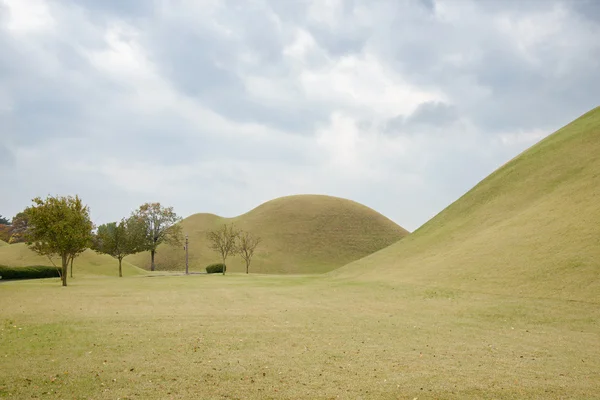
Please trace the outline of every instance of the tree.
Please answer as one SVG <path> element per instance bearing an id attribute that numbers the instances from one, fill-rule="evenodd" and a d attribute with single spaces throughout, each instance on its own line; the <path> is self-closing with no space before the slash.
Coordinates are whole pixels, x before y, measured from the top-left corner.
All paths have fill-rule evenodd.
<path id="1" fill-rule="evenodd" d="M 253 235 L 251 233 L 242 231 L 239 234 L 237 238 L 235 251 L 242 257 L 246 264 L 246 273 L 249 274 L 249 267 L 256 248 L 261 241 L 261 238 Z"/>
<path id="2" fill-rule="evenodd" d="M 25 212 L 20 212 L 13 218 L 12 223 L 11 232 L 10 243 L 16 243 L 25 242 L 25 234 L 28 228 L 29 223 L 28 218 Z"/>
<path id="3" fill-rule="evenodd" d="M 143 248 L 145 237 L 145 227 L 140 220 L 134 217 L 123 219 L 117 224 L 116 222 L 100 225 L 94 238 L 92 247 L 96 252 L 110 255 L 118 260 L 119 264 L 119 277 L 122 277 L 122 259 L 128 255 L 137 253 Z"/>
<path id="4" fill-rule="evenodd" d="M 57 254 L 61 259 L 61 276 L 62 286 L 67 286 L 67 280 L 68 266 L 71 259 L 86 248 L 90 242 L 93 225 L 90 219 L 88 207 L 84 205 L 78 196 L 56 197 L 48 196 L 45 200 L 38 197 L 32 200 L 36 204 L 24 210 L 29 222 L 25 236 L 27 243 L 31 249 L 39 254 L 50 257 Z"/>
<path id="5" fill-rule="evenodd" d="M 11 222 L 6 218 L 1 215 L 0 216 L 0 225 L 11 225 Z"/>
<path id="6" fill-rule="evenodd" d="M 11 234 L 12 227 L 9 225 L 0 224 L 0 240 L 1 240 L 8 243 L 10 242 Z"/>
<path id="7" fill-rule="evenodd" d="M 233 224 L 231 225 L 224 224 L 220 229 L 213 231 L 207 233 L 207 238 L 209 241 L 209 247 L 220 255 L 224 265 L 223 270 L 223 275 L 225 275 L 226 269 L 226 260 L 229 255 L 235 253 L 236 249 L 236 240 L 239 235 L 239 231 L 235 228 Z"/>
<path id="8" fill-rule="evenodd" d="M 182 219 L 173 211 L 173 207 L 162 207 L 160 203 L 144 203 L 132 216 L 145 225 L 145 235 L 143 243 L 142 250 L 148 250 L 151 254 L 151 271 L 155 271 L 155 256 L 158 246 L 163 243 L 173 245 L 180 246 L 182 242 L 182 228 L 178 223 Z"/>
<path id="9" fill-rule="evenodd" d="M 70 277 L 73 278 L 73 267 L 74 259 L 77 257 L 86 250 L 87 247 L 86 245 L 86 248 L 83 248 L 76 252 L 72 254 L 71 253 L 70 262 Z M 88 243 L 88 245 L 91 245 L 91 243 Z"/>

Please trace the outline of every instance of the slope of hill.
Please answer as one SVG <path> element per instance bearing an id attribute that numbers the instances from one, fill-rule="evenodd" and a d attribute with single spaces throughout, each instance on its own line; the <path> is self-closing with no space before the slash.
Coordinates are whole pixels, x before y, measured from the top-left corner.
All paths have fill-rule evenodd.
<path id="1" fill-rule="evenodd" d="M 74 277 L 79 274 L 92 275 L 101 275 L 118 276 L 118 262 L 113 258 L 107 255 L 100 255 L 93 251 L 88 249 L 74 260 Z M 23 243 L 0 247 L 0 265 L 12 266 L 17 267 L 35 265 L 52 265 L 48 258 L 37 254 L 32 251 Z M 123 264 L 123 272 L 124 276 L 144 274 L 146 272 L 139 268 L 124 261 Z M 60 265 L 60 258 L 53 259 L 55 265 Z"/>
<path id="2" fill-rule="evenodd" d="M 403 238 L 408 232 L 384 216 L 365 206 L 349 200 L 321 195 L 298 195 L 279 198 L 265 203 L 246 213 L 234 218 L 224 218 L 211 214 L 195 214 L 182 221 L 183 233 L 189 235 L 189 258 L 190 268 L 194 270 L 203 270 L 207 264 L 220 261 L 218 255 L 209 249 L 206 233 L 226 223 L 233 223 L 239 228 L 256 234 L 263 239 L 257 250 L 251 266 L 251 272 L 264 273 L 320 273 L 329 271 L 381 249 Z M 183 269 L 185 264 L 185 253 L 182 247 L 160 246 L 156 257 L 157 269 Z M 148 252 L 126 257 L 132 264 L 145 268 L 149 268 L 150 258 Z M 244 272 L 243 263 L 239 257 L 233 257 L 228 263 L 228 271 Z"/>
<path id="3" fill-rule="evenodd" d="M 332 272 L 335 277 L 381 280 L 502 293 L 512 293 L 526 296 L 556 297 L 586 301 L 600 301 L 600 107 L 589 112 L 538 143 L 500 168 L 404 240 L 372 255 Z"/>
<path id="4" fill-rule="evenodd" d="M 6 241 L 0 240 L 0 247 L 6 246 L 9 244 L 5 242 Z"/>

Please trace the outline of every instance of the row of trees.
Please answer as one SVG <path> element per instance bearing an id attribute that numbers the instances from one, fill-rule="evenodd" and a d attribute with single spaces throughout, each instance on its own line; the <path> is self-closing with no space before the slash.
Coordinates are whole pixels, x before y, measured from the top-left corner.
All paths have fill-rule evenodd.
<path id="1" fill-rule="evenodd" d="M 53 256 L 62 259 L 60 268 L 62 285 L 67 287 L 67 278 L 68 266 L 71 265 L 71 277 L 73 260 L 87 248 L 91 248 L 100 253 L 109 254 L 119 260 L 119 276 L 122 276 L 122 260 L 127 255 L 143 251 L 151 251 L 151 270 L 155 269 L 154 259 L 157 247 L 162 243 L 181 244 L 181 226 L 176 223 L 181 220 L 174 212 L 172 207 L 163 207 L 158 203 L 147 203 L 141 206 L 127 218 L 120 221 L 99 226 L 96 233 L 93 232 L 94 226 L 90 218 L 89 207 L 84 205 L 79 196 L 56 197 L 50 196 L 45 199 L 38 197 L 32 200 L 34 205 L 26 208 L 23 214 L 27 224 L 21 235 L 30 248 L 38 254 L 48 256 L 51 261 Z"/>
<path id="2" fill-rule="evenodd" d="M 92 248 L 98 252 L 110 255 L 119 260 L 119 276 L 122 277 L 122 261 L 125 256 L 144 251 L 150 251 L 151 257 L 151 270 L 155 271 L 155 257 L 158 246 L 163 243 L 180 246 L 182 242 L 182 225 L 176 224 L 182 220 L 177 216 L 172 207 L 163 207 L 158 203 L 145 203 L 128 218 L 124 218 L 119 222 L 110 223 L 99 226 L 96 234 L 93 238 Z"/>
<path id="3" fill-rule="evenodd" d="M 27 208 L 13 219 L 11 226 L 12 236 L 26 242 L 30 248 L 38 254 L 48 256 L 50 260 L 57 255 L 61 260 L 61 278 L 63 286 L 67 286 L 67 272 L 70 264 L 72 277 L 74 259 L 89 247 L 97 252 L 110 255 L 118 260 L 119 276 L 122 277 L 122 261 L 126 256 L 148 250 L 151 257 L 151 271 L 155 270 L 155 256 L 158 246 L 163 243 L 177 246 L 181 245 L 182 235 L 181 218 L 174 212 L 172 207 L 164 207 L 159 203 L 147 203 L 142 205 L 128 217 L 116 222 L 99 225 L 95 233 L 89 209 L 78 196 L 57 197 L 49 196 L 45 199 L 38 197 L 32 200 L 34 205 Z M 259 237 L 238 229 L 233 225 L 224 224 L 221 228 L 207 233 L 210 248 L 219 254 L 223 262 L 223 274 L 225 274 L 227 258 L 232 255 L 240 255 L 246 264 L 246 274 L 249 269 L 255 250 L 261 241 Z"/>
<path id="4" fill-rule="evenodd" d="M 249 232 L 236 229 L 233 224 L 229 225 L 225 224 L 219 229 L 214 231 L 208 232 L 207 237 L 209 241 L 209 247 L 220 255 L 223 263 L 223 275 L 225 275 L 226 269 L 226 260 L 231 255 L 240 255 L 245 262 L 246 268 L 246 273 L 248 274 L 251 261 L 253 257 L 255 250 L 261 241 L 260 237 L 255 236 Z"/>

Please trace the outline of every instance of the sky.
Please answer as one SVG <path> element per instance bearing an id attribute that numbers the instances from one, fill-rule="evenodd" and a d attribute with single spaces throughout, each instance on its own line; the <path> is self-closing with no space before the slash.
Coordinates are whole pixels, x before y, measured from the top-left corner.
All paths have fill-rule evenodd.
<path id="1" fill-rule="evenodd" d="M 229 217 L 239 215 L 270 199 L 293 194 L 324 194 L 352 199 L 377 210 L 409 230 L 415 230 L 503 164 L 550 133 L 600 104 L 600 2 L 593 0 L 483 0 L 62 0 L 0 0 L 0 183 L 0 214 L 11 217 L 31 204 L 32 197 L 77 194 L 88 204 L 96 224 L 121 219 L 145 202 L 160 202 L 184 217 L 202 211 Z"/>

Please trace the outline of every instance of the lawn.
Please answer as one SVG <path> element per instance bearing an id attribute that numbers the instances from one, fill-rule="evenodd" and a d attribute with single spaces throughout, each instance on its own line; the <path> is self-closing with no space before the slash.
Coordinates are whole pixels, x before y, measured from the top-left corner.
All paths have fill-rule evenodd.
<path id="1" fill-rule="evenodd" d="M 62 289 L 57 279 L 0 283 L 0 397 L 17 398 L 120 399 L 244 398 L 391 399 L 497 398 L 504 399 L 600 398 L 600 306 L 596 303 L 492 294 L 423 286 L 346 280 L 320 276 L 271 276 L 230 274 L 226 276 L 137 276 L 125 278 L 77 277 Z"/>

